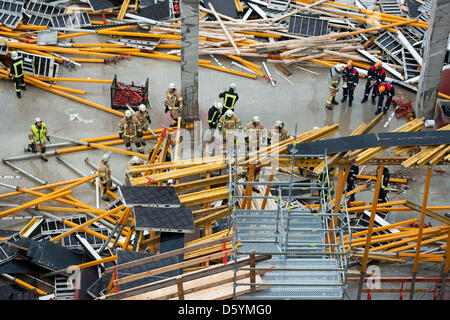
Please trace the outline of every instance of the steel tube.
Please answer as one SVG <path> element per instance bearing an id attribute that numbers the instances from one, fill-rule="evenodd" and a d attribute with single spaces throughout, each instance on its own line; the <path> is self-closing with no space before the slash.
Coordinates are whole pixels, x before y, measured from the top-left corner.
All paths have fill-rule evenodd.
<path id="1" fill-rule="evenodd" d="M 9 161 L 3 160 L 3 163 L 20 172 L 24 175 L 28 177 L 42 185 L 46 185 L 47 183 L 47 182 L 43 180 L 20 168 L 10 163 Z"/>
<path id="2" fill-rule="evenodd" d="M 29 155 L 17 156 L 3 159 L 3 161 L 10 161 L 25 160 L 35 158 L 40 158 L 40 154 L 33 154 Z M 56 150 L 51 151 L 46 153 L 47 156 L 51 156 L 56 155 Z"/>

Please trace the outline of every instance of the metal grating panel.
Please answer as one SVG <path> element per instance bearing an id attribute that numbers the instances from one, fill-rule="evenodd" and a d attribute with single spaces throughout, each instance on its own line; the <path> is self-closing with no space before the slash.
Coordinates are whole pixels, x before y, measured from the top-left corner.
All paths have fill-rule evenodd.
<path id="1" fill-rule="evenodd" d="M 22 16 L 5 12 L 1 12 L 3 13 L 0 13 L 0 24 L 10 28 L 15 29 L 18 25 L 22 19 Z"/>
<path id="2" fill-rule="evenodd" d="M 175 189 L 174 187 L 166 186 L 120 186 L 119 189 L 123 201 L 127 207 L 134 206 L 148 206 L 171 207 L 180 207 L 181 204 Z"/>
<path id="3" fill-rule="evenodd" d="M 328 30 L 328 20 L 321 19 L 310 16 L 302 15 L 292 15 L 290 19 L 288 32 L 294 34 L 304 36 L 318 36 L 327 34 Z"/>
<path id="4" fill-rule="evenodd" d="M 70 13 L 52 16 L 51 21 L 54 28 L 79 28 L 84 27 L 91 26 L 91 21 L 87 12 L 77 12 L 73 13 Z"/>
<path id="5" fill-rule="evenodd" d="M 271 1 L 267 4 L 267 8 L 270 9 L 283 12 L 287 10 L 291 2 L 291 0 L 269 0 Z"/>
<path id="6" fill-rule="evenodd" d="M 0 1 L 0 12 L 3 12 L 14 13 L 21 16 L 23 7 L 23 2 L 21 1 L 1 0 Z"/>
<path id="7" fill-rule="evenodd" d="M 373 41 L 379 47 L 393 59 L 400 65 L 402 64 L 401 51 L 403 47 L 397 38 L 393 36 L 390 32 L 386 31 Z"/>
<path id="8" fill-rule="evenodd" d="M 397 0 L 379 0 L 379 2 L 381 9 L 382 12 L 387 14 L 391 14 L 399 16 L 401 16 L 403 12 Z"/>
<path id="9" fill-rule="evenodd" d="M 18 50 L 19 56 L 23 57 L 24 61 L 24 72 L 30 74 L 37 75 L 45 77 L 56 77 L 59 65 L 55 63 L 53 57 L 44 56 L 28 53 Z"/>
<path id="10" fill-rule="evenodd" d="M 65 10 L 66 9 L 55 5 L 48 4 L 32 1 L 30 1 L 25 8 L 24 12 L 29 15 L 31 15 L 43 17 L 48 19 L 52 17 L 50 16 L 56 15 L 63 14 Z"/>
<path id="11" fill-rule="evenodd" d="M 136 230 L 147 230 L 169 232 L 190 233 L 195 231 L 193 216 L 191 210 L 183 207 L 177 208 L 168 208 L 146 207 L 134 207 L 135 224 Z"/>

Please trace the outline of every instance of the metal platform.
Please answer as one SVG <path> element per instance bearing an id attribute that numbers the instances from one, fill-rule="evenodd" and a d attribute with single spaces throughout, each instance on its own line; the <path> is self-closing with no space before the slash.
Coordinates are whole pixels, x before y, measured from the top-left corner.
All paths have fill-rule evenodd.
<path id="1" fill-rule="evenodd" d="M 122 200 L 126 207 L 146 206 L 149 207 L 180 207 L 181 204 L 176 191 L 174 187 L 168 186 L 120 186 L 119 190 Z"/>
<path id="2" fill-rule="evenodd" d="M 167 232 L 191 233 L 195 231 L 193 216 L 191 210 L 184 207 L 174 208 L 143 207 L 142 207 L 134 207 L 135 226 L 136 230 L 147 230 Z"/>

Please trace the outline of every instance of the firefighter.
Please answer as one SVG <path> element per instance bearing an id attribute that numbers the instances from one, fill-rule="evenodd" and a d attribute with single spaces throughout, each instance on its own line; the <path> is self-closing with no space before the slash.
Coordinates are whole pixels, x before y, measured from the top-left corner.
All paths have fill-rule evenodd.
<path id="1" fill-rule="evenodd" d="M 131 173 L 130 170 L 132 166 L 144 165 L 145 163 L 146 162 L 142 159 L 134 155 L 128 163 L 125 172 L 125 185 L 127 185 L 127 186 L 131 185 L 131 180 L 132 178 L 136 178 L 142 176 L 142 173 Z"/>
<path id="2" fill-rule="evenodd" d="M 110 155 L 108 154 L 104 154 L 98 164 L 97 172 L 99 180 L 99 185 L 101 192 L 101 196 L 102 200 L 109 201 L 110 199 L 107 194 L 107 190 L 116 191 L 117 187 L 112 185 L 111 172 L 109 164 L 110 159 Z"/>
<path id="3" fill-rule="evenodd" d="M 272 141 L 276 143 L 283 141 L 289 138 L 289 133 L 284 124 L 281 120 L 277 120 L 272 128 L 269 130 L 268 135 L 267 141 L 268 145 L 271 145 Z"/>
<path id="4" fill-rule="evenodd" d="M 258 182 L 260 181 L 262 168 L 261 166 L 255 166 L 254 175 L 253 181 Z M 248 181 L 249 174 L 249 170 L 248 167 L 244 167 L 242 170 L 242 172 L 240 174 L 240 178 L 244 179 L 244 181 Z M 252 190 L 257 193 L 260 193 L 256 185 L 254 186 L 252 186 Z"/>
<path id="5" fill-rule="evenodd" d="M 372 91 L 372 105 L 373 103 L 375 106 L 376 101 L 376 97 L 378 93 L 378 86 L 380 83 L 385 81 L 386 76 L 386 72 L 384 68 L 382 67 L 382 63 L 383 62 L 379 61 L 374 65 L 372 65 L 368 72 L 367 76 L 367 80 L 365 88 L 364 96 L 361 102 L 361 103 L 365 103 L 368 99 L 369 94 L 371 89 Z"/>
<path id="6" fill-rule="evenodd" d="M 380 187 L 378 199 L 378 203 L 384 203 L 388 202 L 387 193 L 387 189 L 390 178 L 390 173 L 387 167 L 383 167 L 383 172 L 382 174 Z M 376 173 L 378 177 L 378 172 L 379 168 L 377 168 L 377 172 Z"/>
<path id="7" fill-rule="evenodd" d="M 144 149 L 140 142 L 143 136 L 141 125 L 137 117 L 133 115 L 130 110 L 125 110 L 125 117 L 122 118 L 119 124 L 119 138 L 122 139 L 123 137 L 127 152 L 128 151 L 132 151 L 131 143 L 135 143 L 135 144 L 138 149 L 139 153 L 144 154 Z"/>
<path id="8" fill-rule="evenodd" d="M 139 110 L 135 113 L 135 116 L 139 121 L 140 122 L 142 131 L 146 130 L 149 126 L 151 123 L 150 115 L 148 110 L 144 104 L 142 104 L 139 106 Z M 144 146 L 147 145 L 142 136 L 140 139 L 141 144 Z"/>
<path id="9" fill-rule="evenodd" d="M 207 121 L 209 125 L 209 129 L 216 129 L 217 127 L 217 125 L 222 114 L 223 106 L 221 102 L 215 102 L 215 104 L 209 109 L 208 114 L 208 119 Z"/>
<path id="10" fill-rule="evenodd" d="M 347 179 L 347 186 L 346 191 L 347 193 L 355 189 L 355 184 L 357 174 L 358 176 L 359 170 L 359 166 L 357 165 L 351 165 Z M 350 195 L 349 200 L 351 202 L 355 201 L 355 194 L 351 194 L 353 195 Z"/>
<path id="11" fill-rule="evenodd" d="M 379 97 L 377 109 L 375 113 L 376 116 L 377 114 L 381 113 L 383 107 L 383 115 L 384 114 L 386 114 L 389 108 L 392 101 L 394 94 L 395 96 L 395 91 L 394 87 L 390 84 L 386 82 L 382 82 L 378 85 Z M 384 96 L 387 96 L 386 105 L 385 103 L 384 109 L 383 106 Z"/>
<path id="12" fill-rule="evenodd" d="M 36 117 L 34 123 L 31 127 L 28 136 L 31 143 L 30 143 L 28 147 L 29 151 L 35 153 L 40 152 L 41 159 L 47 162 L 48 160 L 46 154 L 46 144 L 45 140 L 50 141 L 50 137 L 49 137 L 46 125 L 39 117 Z"/>
<path id="13" fill-rule="evenodd" d="M 183 99 L 180 92 L 176 89 L 176 87 L 174 83 L 170 83 L 168 89 L 166 93 L 165 104 L 165 113 L 169 112 L 173 122 L 170 126 L 173 127 L 173 126 L 177 126 L 177 122 L 180 115 L 182 111 L 183 103 Z"/>
<path id="14" fill-rule="evenodd" d="M 334 184 L 333 180 L 334 172 L 334 168 L 330 168 L 328 171 L 328 175 L 324 169 L 321 174 L 318 176 L 317 181 L 320 185 L 321 184 L 323 183 L 325 188 L 327 189 L 329 186 L 330 193 L 333 194 L 334 194 Z M 329 201 L 330 199 L 330 195 L 327 190 L 326 193 L 326 200 Z M 330 179 L 330 183 L 328 183 L 328 178 Z"/>
<path id="15" fill-rule="evenodd" d="M 241 121 L 240 120 L 232 110 L 227 110 L 224 115 L 223 114 L 219 120 L 219 121 L 217 129 L 223 133 L 223 140 L 225 144 L 227 140 L 228 139 L 232 137 L 230 136 L 233 136 L 233 140 L 234 142 L 234 137 L 237 129 L 242 129 Z"/>
<path id="16" fill-rule="evenodd" d="M 9 78 L 14 80 L 14 84 L 17 97 L 21 99 L 21 90 L 27 91 L 26 90 L 26 86 L 24 80 L 24 62 L 23 57 L 19 56 L 19 55 L 17 51 L 13 51 L 11 54 L 12 62 L 10 67 Z"/>
<path id="17" fill-rule="evenodd" d="M 348 61 L 347 66 L 344 68 L 342 76 L 343 80 L 343 97 L 341 101 L 342 102 L 346 101 L 348 95 L 349 98 L 348 105 L 350 108 L 352 105 L 354 91 L 359 81 L 359 74 L 357 70 L 353 65 L 353 61 Z"/>
<path id="18" fill-rule="evenodd" d="M 338 92 L 339 88 L 339 84 L 341 79 L 341 75 L 344 69 L 345 65 L 341 64 L 337 64 L 331 68 L 329 73 L 328 80 L 328 85 L 330 93 L 330 94 L 325 106 L 328 110 L 333 110 L 332 104 L 333 105 L 337 105 L 338 103 L 335 99 L 336 93 Z"/>
<path id="19" fill-rule="evenodd" d="M 247 148 L 248 152 L 251 148 L 252 151 L 256 150 L 260 150 L 259 149 L 261 145 L 261 141 L 264 140 L 265 136 L 266 136 L 265 131 L 264 125 L 260 122 L 260 120 L 259 116 L 255 116 L 252 118 L 252 122 L 248 123 L 244 129 L 244 135 Z"/>
<path id="20" fill-rule="evenodd" d="M 235 103 L 238 101 L 239 97 L 237 93 L 237 88 L 235 83 L 231 83 L 229 89 L 219 94 L 219 98 L 223 98 L 223 107 L 222 115 L 228 110 L 232 110 L 234 113 Z"/>

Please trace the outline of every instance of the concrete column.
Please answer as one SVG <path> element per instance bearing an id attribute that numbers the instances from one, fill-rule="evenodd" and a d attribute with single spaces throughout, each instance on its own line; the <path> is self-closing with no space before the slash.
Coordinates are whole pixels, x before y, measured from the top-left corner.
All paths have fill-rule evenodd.
<path id="1" fill-rule="evenodd" d="M 448 36 L 450 29 L 450 20 L 449 16 L 450 8 L 450 0 L 434 0 L 432 6 L 428 30 L 426 36 L 426 42 L 423 56 L 423 60 L 416 99 L 415 103 L 417 116 L 432 120 L 434 117 L 435 109 L 442 72 L 442 68 L 444 64 L 447 47 Z"/>
<path id="2" fill-rule="evenodd" d="M 192 122 L 199 119 L 198 104 L 198 45 L 199 23 L 199 0 L 182 0 L 180 8 L 181 14 L 181 92 L 183 99 L 183 103 L 182 118 L 187 122 Z"/>

